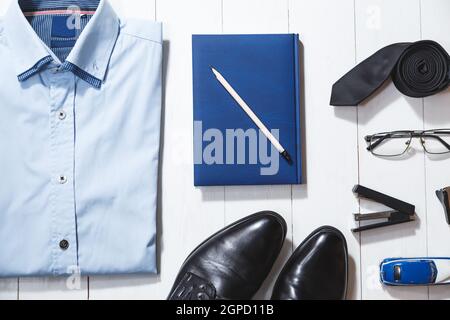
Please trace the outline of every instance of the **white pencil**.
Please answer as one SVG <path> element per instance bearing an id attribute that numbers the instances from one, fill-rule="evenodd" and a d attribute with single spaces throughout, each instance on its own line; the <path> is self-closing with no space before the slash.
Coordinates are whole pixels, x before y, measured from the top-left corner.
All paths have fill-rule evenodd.
<path id="1" fill-rule="evenodd" d="M 293 163 L 291 156 L 289 154 L 280 143 L 272 134 L 268 129 L 246 103 L 233 88 L 221 74 L 215 69 L 211 67 L 212 72 L 213 72 L 217 79 L 227 91 L 233 98 L 252 120 L 258 127 L 277 150 L 286 160 L 289 164 Z"/>

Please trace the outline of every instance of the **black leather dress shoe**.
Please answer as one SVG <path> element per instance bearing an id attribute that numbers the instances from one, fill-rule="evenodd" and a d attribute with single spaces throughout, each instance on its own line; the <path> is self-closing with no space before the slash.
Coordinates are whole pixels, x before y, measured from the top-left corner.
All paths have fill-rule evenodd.
<path id="1" fill-rule="evenodd" d="M 306 238 L 295 251 L 282 270 L 275 284 L 272 296 L 272 300 L 343 300 L 346 298 L 348 261 L 347 246 L 345 238 L 341 232 L 333 227 L 326 226 L 318 229 Z"/>
<path id="2" fill-rule="evenodd" d="M 213 235 L 197 247 L 188 257 L 184 263 L 177 277 L 168 299 L 172 300 L 239 299 L 247 300 L 253 297 L 269 273 L 282 248 L 286 233 L 286 222 L 281 216 L 273 212 L 265 211 L 249 216 L 234 223 Z"/>

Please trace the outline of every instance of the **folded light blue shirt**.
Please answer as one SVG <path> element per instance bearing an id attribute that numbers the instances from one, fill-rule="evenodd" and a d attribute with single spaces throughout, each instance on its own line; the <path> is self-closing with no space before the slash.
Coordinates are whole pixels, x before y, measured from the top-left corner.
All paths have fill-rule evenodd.
<path id="1" fill-rule="evenodd" d="M 108 2 L 95 0 L 74 1 L 14 0 L 0 25 L 0 277 L 66 275 L 78 270 L 85 275 L 109 274 L 156 273 L 156 217 L 158 168 L 160 137 L 162 44 L 161 25 L 155 22 L 119 19 Z"/>

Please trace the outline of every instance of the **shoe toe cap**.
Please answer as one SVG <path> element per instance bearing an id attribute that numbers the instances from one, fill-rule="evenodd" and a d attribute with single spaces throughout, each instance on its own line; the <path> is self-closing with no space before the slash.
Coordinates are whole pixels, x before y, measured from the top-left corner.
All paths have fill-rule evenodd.
<path id="1" fill-rule="evenodd" d="M 273 299 L 291 299 L 300 300 L 323 299 L 345 299 L 347 288 L 347 276 L 348 262 L 347 247 L 345 238 L 340 231 L 332 227 L 327 226 L 318 229 L 305 239 L 305 241 L 298 247 L 284 267 L 276 283 L 273 295 Z"/>
<path id="2" fill-rule="evenodd" d="M 257 290 L 269 273 L 282 247 L 287 229 L 284 219 L 275 212 L 263 211 L 240 220 L 220 231 L 201 244 L 188 258 L 181 269 L 178 279 L 186 272 L 190 272 L 210 281 L 215 287 L 219 296 L 230 299 L 250 299 Z"/>

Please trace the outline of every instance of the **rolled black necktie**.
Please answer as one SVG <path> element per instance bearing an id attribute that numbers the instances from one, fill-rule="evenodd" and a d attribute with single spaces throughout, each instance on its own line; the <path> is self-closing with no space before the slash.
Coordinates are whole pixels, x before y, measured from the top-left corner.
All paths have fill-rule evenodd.
<path id="1" fill-rule="evenodd" d="M 426 97 L 437 93 L 447 88 L 450 83 L 450 56 L 442 46 L 432 40 L 425 40 L 412 43 L 397 43 L 384 47 L 352 69 L 333 85 L 330 104 L 334 106 L 356 106 L 368 97 L 382 85 L 390 76 L 397 89 L 405 95 L 418 98 Z"/>

